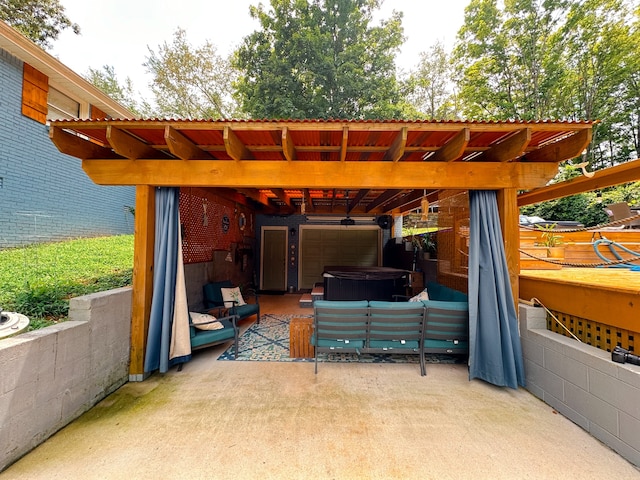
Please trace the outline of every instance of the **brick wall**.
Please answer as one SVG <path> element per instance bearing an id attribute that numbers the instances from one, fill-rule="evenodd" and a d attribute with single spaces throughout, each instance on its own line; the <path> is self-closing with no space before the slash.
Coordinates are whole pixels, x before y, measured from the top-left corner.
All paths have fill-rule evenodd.
<path id="1" fill-rule="evenodd" d="M 60 153 L 48 137 L 48 127 L 22 115 L 21 108 L 23 63 L 0 48 L 0 248 L 71 238 L 133 233 L 133 217 L 125 207 L 135 205 L 135 187 L 105 187 L 94 184 L 82 170 L 80 160 Z"/>

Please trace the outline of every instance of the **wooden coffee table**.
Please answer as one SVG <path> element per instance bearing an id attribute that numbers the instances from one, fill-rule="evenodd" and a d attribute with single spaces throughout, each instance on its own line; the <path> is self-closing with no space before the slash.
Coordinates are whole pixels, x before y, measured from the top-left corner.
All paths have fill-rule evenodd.
<path id="1" fill-rule="evenodd" d="M 314 358 L 315 352 L 314 348 L 310 342 L 313 329 L 313 318 L 292 318 L 290 322 L 289 342 L 290 358 Z"/>

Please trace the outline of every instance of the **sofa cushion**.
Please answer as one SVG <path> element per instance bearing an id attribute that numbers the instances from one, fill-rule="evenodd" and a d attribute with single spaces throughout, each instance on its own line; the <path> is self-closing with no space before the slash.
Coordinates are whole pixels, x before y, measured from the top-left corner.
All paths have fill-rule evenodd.
<path id="1" fill-rule="evenodd" d="M 456 290 L 445 286 L 440 284 L 436 282 L 428 282 L 426 289 L 428 292 L 429 300 L 433 300 L 453 302 L 468 302 L 468 296 L 462 292 Z"/>
<path id="2" fill-rule="evenodd" d="M 367 300 L 355 301 L 349 301 L 347 300 L 343 301 L 335 300 L 337 301 L 327 300 L 317 300 L 314 302 L 314 306 L 326 308 L 356 309 L 361 308 L 366 308 L 369 306 L 369 302 Z"/>

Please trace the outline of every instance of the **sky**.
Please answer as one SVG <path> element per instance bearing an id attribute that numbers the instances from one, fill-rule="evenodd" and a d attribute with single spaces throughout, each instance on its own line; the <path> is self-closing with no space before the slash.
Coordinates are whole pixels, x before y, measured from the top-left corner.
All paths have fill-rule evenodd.
<path id="1" fill-rule="evenodd" d="M 134 90 L 150 99 L 148 85 L 151 79 L 143 66 L 150 48 L 156 52 L 164 42 L 171 43 L 176 28 L 184 28 L 190 45 L 197 47 L 209 40 L 217 49 L 219 54 L 226 55 L 232 52 L 248 34 L 259 28 L 259 23 L 249 16 L 249 6 L 261 3 L 268 5 L 268 0 L 112 0 L 105 1 L 91 0 L 60 0 L 70 20 L 80 25 L 81 35 L 76 35 L 66 29 L 53 44 L 53 48 L 49 52 L 77 73 L 83 75 L 91 68 L 100 70 L 105 65 L 112 66 L 121 84 L 127 76 L 132 80 Z M 470 0 L 385 0 L 378 14 L 380 18 L 388 18 L 393 10 L 404 12 L 403 23 L 406 40 L 396 64 L 405 71 L 415 67 L 420 52 L 425 51 L 438 40 L 448 48 L 452 46 L 457 32 L 463 22 L 464 9 Z"/>

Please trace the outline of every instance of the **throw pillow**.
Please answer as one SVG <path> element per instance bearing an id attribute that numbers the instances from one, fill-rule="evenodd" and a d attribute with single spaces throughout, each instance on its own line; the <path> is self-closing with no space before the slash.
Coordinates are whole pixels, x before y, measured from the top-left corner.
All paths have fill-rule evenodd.
<path id="1" fill-rule="evenodd" d="M 234 306 L 234 301 L 237 306 L 245 305 L 246 303 L 243 298 L 239 287 L 232 288 L 221 288 L 221 291 L 225 307 L 230 308 Z"/>
<path id="2" fill-rule="evenodd" d="M 193 325 L 197 328 L 203 330 L 216 330 L 224 328 L 224 325 L 216 320 L 216 317 L 206 314 L 195 312 L 189 312 L 191 319 Z"/>
<path id="3" fill-rule="evenodd" d="M 415 296 L 409 299 L 410 302 L 417 302 L 429 300 L 429 296 L 426 288 L 424 290 Z"/>

